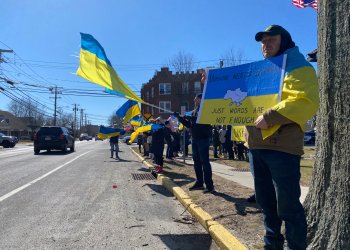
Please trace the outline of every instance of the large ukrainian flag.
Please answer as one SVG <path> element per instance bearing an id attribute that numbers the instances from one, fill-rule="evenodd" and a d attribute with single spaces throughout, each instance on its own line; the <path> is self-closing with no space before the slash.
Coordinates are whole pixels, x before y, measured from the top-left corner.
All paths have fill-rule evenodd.
<path id="1" fill-rule="evenodd" d="M 123 118 L 123 122 L 126 123 L 134 117 L 140 114 L 141 114 L 141 112 L 137 102 L 132 100 L 128 100 L 116 111 L 116 115 L 121 118 Z"/>
<path id="2" fill-rule="evenodd" d="M 111 62 L 109 61 L 103 48 L 99 43 L 92 35 L 81 33 L 81 39 L 80 62 L 80 66 L 77 71 L 77 75 L 78 75 L 94 83 L 102 86 L 106 88 L 120 93 L 123 97 L 143 103 L 143 100 L 134 93 L 120 78 L 112 66 Z"/>

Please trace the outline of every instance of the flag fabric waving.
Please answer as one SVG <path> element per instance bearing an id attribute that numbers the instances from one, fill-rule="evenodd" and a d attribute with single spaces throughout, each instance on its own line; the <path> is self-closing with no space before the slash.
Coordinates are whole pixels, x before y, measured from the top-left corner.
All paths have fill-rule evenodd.
<path id="1" fill-rule="evenodd" d="M 318 1 L 316 0 L 292 0 L 292 4 L 299 8 L 311 7 L 317 10 L 318 6 L 316 5 L 318 5 Z"/>
<path id="2" fill-rule="evenodd" d="M 109 61 L 103 48 L 99 43 L 92 35 L 81 33 L 80 65 L 76 74 L 94 83 L 102 86 L 106 88 L 120 93 L 123 97 L 143 103 L 143 100 L 134 93 L 122 80 L 118 75 L 112 66 L 110 61 Z"/>
<path id="3" fill-rule="evenodd" d="M 129 120 L 129 122 L 130 124 L 135 127 L 139 127 L 143 125 L 144 122 L 142 118 L 140 118 L 142 117 L 138 115 L 133 117 Z"/>
<path id="4" fill-rule="evenodd" d="M 99 134 L 98 132 L 97 137 L 101 139 L 106 139 L 115 136 L 123 135 L 126 132 L 122 129 L 108 127 L 100 126 L 99 130 Z"/>
<path id="5" fill-rule="evenodd" d="M 107 93 L 121 97 L 125 97 L 126 96 L 120 93 L 107 88 L 105 88 L 104 92 Z"/>
<path id="6" fill-rule="evenodd" d="M 116 111 L 116 115 L 121 118 L 123 118 L 123 122 L 126 123 L 132 118 L 140 114 L 141 114 L 141 112 L 137 102 L 132 100 L 128 100 Z"/>
<path id="7" fill-rule="evenodd" d="M 139 133 L 144 132 L 151 131 L 155 131 L 164 127 L 164 125 L 156 124 L 149 124 L 138 128 L 132 133 L 130 138 L 129 143 L 131 143 L 138 137 Z"/>

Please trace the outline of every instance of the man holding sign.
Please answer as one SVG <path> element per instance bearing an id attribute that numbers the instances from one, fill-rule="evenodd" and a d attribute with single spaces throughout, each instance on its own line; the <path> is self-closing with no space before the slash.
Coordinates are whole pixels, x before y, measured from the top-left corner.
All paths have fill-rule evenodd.
<path id="1" fill-rule="evenodd" d="M 192 155 L 194 163 L 194 168 L 196 176 L 196 182 L 188 189 L 191 191 L 204 189 L 203 193 L 214 193 L 214 185 L 212 177 L 212 168 L 209 159 L 209 150 L 211 133 L 212 129 L 211 125 L 205 124 L 200 124 L 196 122 L 197 118 L 198 110 L 199 110 L 202 97 L 202 94 L 197 94 L 194 100 L 195 104 L 195 109 L 191 112 L 191 116 L 187 117 L 181 117 L 176 111 L 174 114 L 183 125 L 191 129 L 192 139 Z M 204 188 L 204 182 L 206 187 L 205 190 Z"/>
<path id="2" fill-rule="evenodd" d="M 255 126 L 247 126 L 246 141 L 250 151 L 250 163 L 253 171 L 257 203 L 262 207 L 266 232 L 264 238 L 266 249 L 283 249 L 284 238 L 281 233 L 281 223 L 285 221 L 287 245 L 289 249 L 306 249 L 307 224 L 303 207 L 299 200 L 300 196 L 300 160 L 303 150 L 304 124 L 316 113 L 319 103 L 317 78 L 313 67 L 308 63 L 295 45 L 288 31 L 277 25 L 272 25 L 265 30 L 256 34 L 255 39 L 261 43 L 263 56 L 267 59 L 283 54 L 287 54 L 286 70 L 283 82 L 281 101 L 266 111 L 256 119 Z"/>
<path id="3" fill-rule="evenodd" d="M 265 228 L 266 232 L 264 237 L 265 249 L 283 249 L 284 239 L 281 233 L 282 220 L 285 222 L 288 249 L 306 249 L 307 224 L 303 207 L 299 200 L 300 196 L 300 161 L 303 150 L 304 127 L 307 121 L 316 113 L 319 103 L 317 78 L 314 69 L 299 51 L 287 30 L 278 25 L 272 25 L 264 31 L 256 33 L 255 40 L 261 43 L 262 53 L 265 60 L 249 64 L 220 69 L 209 70 L 205 78 L 204 96 L 197 123 L 219 124 L 246 125 L 245 133 L 246 145 L 249 149 L 249 159 L 254 177 L 256 200 L 263 210 Z"/>

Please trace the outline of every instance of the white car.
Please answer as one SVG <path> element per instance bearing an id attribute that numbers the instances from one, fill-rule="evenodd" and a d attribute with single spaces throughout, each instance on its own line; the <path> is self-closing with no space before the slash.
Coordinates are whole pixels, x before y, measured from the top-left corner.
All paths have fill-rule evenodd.
<path id="1" fill-rule="evenodd" d="M 131 137 L 129 136 L 124 136 L 122 139 L 123 142 L 129 144 L 129 141 Z"/>

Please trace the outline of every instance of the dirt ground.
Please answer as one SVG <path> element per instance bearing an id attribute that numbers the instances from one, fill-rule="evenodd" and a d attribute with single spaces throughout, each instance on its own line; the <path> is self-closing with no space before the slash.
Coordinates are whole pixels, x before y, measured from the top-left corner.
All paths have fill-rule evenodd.
<path id="1" fill-rule="evenodd" d="M 246 199 L 253 193 L 252 189 L 243 186 L 239 184 L 225 179 L 215 175 L 213 175 L 213 179 L 216 192 L 211 194 L 203 194 L 202 190 L 194 191 L 189 191 L 188 189 L 195 180 L 195 174 L 192 165 L 183 163 L 182 160 L 178 161 L 164 159 L 164 175 L 173 180 L 178 186 L 182 187 L 185 192 L 189 194 L 193 201 L 207 212 L 217 221 L 230 231 L 233 235 L 243 243 L 250 249 L 263 249 L 263 237 L 264 231 L 261 211 L 256 204 L 247 202 Z M 247 163 L 236 161 L 236 167 L 241 168 L 247 168 Z M 225 160 L 223 159 L 215 159 L 216 161 L 224 164 Z M 146 159 L 151 164 L 151 160 L 146 158 Z M 134 151 L 138 154 L 138 149 Z"/>

